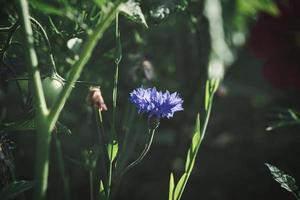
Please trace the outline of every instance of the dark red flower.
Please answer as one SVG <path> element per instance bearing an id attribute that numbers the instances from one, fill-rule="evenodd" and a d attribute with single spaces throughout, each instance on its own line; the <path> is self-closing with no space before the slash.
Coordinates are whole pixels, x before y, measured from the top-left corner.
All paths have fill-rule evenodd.
<path id="1" fill-rule="evenodd" d="M 266 13 L 261 13 L 258 18 L 251 31 L 249 45 L 253 53 L 258 57 L 264 61 L 263 72 L 264 75 L 274 86 L 282 88 L 287 88 L 300 89 L 300 0 L 289 0 L 285 1 L 276 1 L 281 14 L 277 16 L 272 16 Z"/>

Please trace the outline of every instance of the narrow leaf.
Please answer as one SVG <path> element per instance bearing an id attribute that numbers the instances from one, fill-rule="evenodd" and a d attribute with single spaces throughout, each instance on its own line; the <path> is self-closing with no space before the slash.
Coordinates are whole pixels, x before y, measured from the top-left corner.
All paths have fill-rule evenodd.
<path id="1" fill-rule="evenodd" d="M 173 200 L 174 188 L 174 177 L 172 172 L 170 175 L 169 190 L 169 200 Z"/>
<path id="2" fill-rule="evenodd" d="M 179 197 L 183 190 L 184 190 L 188 174 L 187 176 L 187 173 L 184 173 L 178 182 L 175 189 L 174 194 L 174 200 L 178 200 Z"/>
<path id="3" fill-rule="evenodd" d="M 209 81 L 206 81 L 205 94 L 205 108 L 206 112 L 208 109 L 210 98 L 210 92 L 209 87 L 210 89 L 209 84 L 210 86 Z"/>
<path id="4" fill-rule="evenodd" d="M 200 125 L 200 114 L 198 113 L 196 120 L 196 122 L 193 136 L 192 140 L 191 149 L 192 147 L 192 151 L 193 153 L 196 149 L 198 145 L 199 147 L 201 140 L 200 142 L 201 138 Z"/>
<path id="5" fill-rule="evenodd" d="M 118 144 L 116 140 L 113 140 L 112 142 L 108 144 L 107 148 L 108 156 L 110 161 L 113 162 L 117 155 L 118 151 Z"/>
<path id="6" fill-rule="evenodd" d="M 185 172 L 187 173 L 193 168 L 195 159 L 194 158 L 194 154 L 191 149 L 189 149 L 187 155 L 185 165 Z"/>
<path id="7" fill-rule="evenodd" d="M 100 180 L 99 189 L 99 199 L 101 200 L 105 198 L 105 191 L 104 186 L 102 180 Z"/>
<path id="8" fill-rule="evenodd" d="M 28 190 L 32 188 L 33 186 L 32 182 L 26 181 L 15 181 L 11 183 L 3 188 L 0 193 L 0 199 L 2 200 L 6 200 L 11 199 Z"/>

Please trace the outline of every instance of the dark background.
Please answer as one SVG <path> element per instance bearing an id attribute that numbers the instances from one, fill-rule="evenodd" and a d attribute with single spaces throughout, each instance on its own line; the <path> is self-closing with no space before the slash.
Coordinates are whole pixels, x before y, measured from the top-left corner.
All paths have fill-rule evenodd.
<path id="1" fill-rule="evenodd" d="M 270 113 L 279 108 L 288 108 L 299 109 L 299 87 L 295 84 L 287 84 L 283 81 L 278 85 L 263 73 L 267 58 L 257 58 L 255 50 L 248 41 L 252 34 L 251 30 L 261 18 L 262 13 L 268 13 L 268 8 L 255 7 L 247 11 L 240 8 L 237 0 L 223 0 L 223 17 L 226 39 L 235 56 L 235 62 L 228 67 L 223 81 L 215 97 L 211 117 L 204 142 L 200 148 L 194 170 L 183 195 L 182 199 L 217 199 L 226 200 L 295 199 L 292 195 L 275 182 L 264 163 L 271 163 L 297 179 L 300 175 L 299 166 L 299 126 L 287 126 L 268 132 L 264 130 L 271 124 Z M 131 90 L 142 85 L 155 86 L 159 89 L 179 92 L 184 100 L 184 111 L 176 113 L 174 118 L 162 120 L 149 153 L 144 161 L 124 176 L 119 188 L 115 192 L 115 199 L 167 199 L 170 172 L 174 172 L 177 181 L 184 169 L 184 160 L 191 138 L 196 114 L 203 111 L 203 96 L 210 50 L 210 38 L 207 18 L 203 14 L 203 0 L 188 2 L 185 10 L 176 9 L 177 1 L 142 1 L 141 5 L 150 28 L 146 29 L 137 24 L 130 22 L 125 17 L 120 17 L 120 25 L 123 59 L 120 65 L 120 73 L 117 118 L 117 132 L 121 142 L 128 127 L 128 119 L 133 115 L 134 121 L 131 131 L 131 148 L 130 160 L 137 156 L 144 144 L 147 127 L 147 116 L 139 115 L 128 100 L 128 95 Z M 86 100 L 88 86 L 78 84 L 74 89 L 67 103 L 59 121 L 72 132 L 53 133 L 61 141 L 66 174 L 69 178 L 72 200 L 89 199 L 89 186 L 88 171 L 69 159 L 82 160 L 82 151 L 98 145 L 95 125 L 92 111 Z M 104 114 L 105 129 L 109 130 L 111 117 L 115 46 L 114 24 L 105 32 L 105 36 L 96 48 L 80 79 L 99 83 L 108 109 Z M 32 8 L 31 13 L 44 27 L 49 37 L 60 76 L 66 77 L 71 66 L 65 59 L 74 55 L 66 46 L 66 42 L 75 36 L 84 39 L 84 34 L 78 33 L 73 22 L 53 16 L 53 21 L 58 24 L 64 37 L 60 37 L 52 29 L 47 16 Z M 33 180 L 35 144 L 35 131 L 0 131 L 15 143 L 13 152 L 17 179 Z M 16 121 L 28 117 L 27 111 L 20 104 L 21 98 L 14 81 L 5 81 L 12 76 L 2 64 L 1 69 L 0 97 L 2 122 Z M 62 184 L 57 161 L 57 155 L 54 142 L 52 146 L 49 179 L 48 199 L 63 199 Z M 27 75 L 22 55 L 22 47 L 15 46 L 10 49 L 7 60 L 18 76 Z M 47 75 L 49 67 L 49 50 L 37 35 L 37 46 L 42 72 Z M 1 12 L 1 26 L 8 26 L 15 15 L 15 4 L 3 1 Z M 170 14 L 161 20 L 150 16 L 150 11 L 163 4 L 170 9 Z M 232 44 L 232 36 L 238 30 L 247 40 L 240 46 Z M 141 62 L 150 61 L 154 76 L 147 79 Z M 89 8 L 90 4 L 83 1 L 71 1 L 72 8 L 81 10 Z M 7 34 L 1 32 L 1 45 L 7 39 Z M 287 44 L 297 46 L 295 56 L 299 56 L 299 47 L 296 42 Z M 20 41 L 21 34 L 17 31 L 13 40 Z M 286 61 L 285 70 L 288 71 L 291 58 Z M 283 33 L 291 31 L 287 28 L 276 31 Z M 286 73 L 282 73 L 282 80 L 289 79 Z M 101 174 L 101 167 L 97 166 L 96 171 L 97 175 Z M 25 194 L 30 200 L 31 190 Z M 295 11 L 300 8 L 293 4 Z M 278 48 L 275 44 L 269 49 Z M 299 75 L 298 71 L 294 71 L 295 76 Z M 59 7 L 60 3 L 52 3 Z"/>

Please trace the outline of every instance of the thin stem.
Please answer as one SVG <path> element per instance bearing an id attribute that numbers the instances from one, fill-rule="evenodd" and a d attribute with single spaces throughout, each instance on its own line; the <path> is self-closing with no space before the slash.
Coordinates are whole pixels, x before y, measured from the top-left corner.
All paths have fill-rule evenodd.
<path id="1" fill-rule="evenodd" d="M 65 174 L 65 169 L 63 159 L 61 147 L 61 143 L 57 136 L 55 136 L 55 141 L 58 160 L 60 173 L 62 178 L 63 184 L 64 194 L 65 200 L 70 200 L 70 196 L 69 185 L 68 179 Z"/>
<path id="2" fill-rule="evenodd" d="M 120 40 L 120 36 L 118 12 L 115 13 L 116 29 L 115 27 L 116 33 L 116 37 L 117 53 L 115 62 L 116 64 L 116 69 L 114 78 L 113 97 L 113 108 L 112 125 L 111 132 L 109 140 L 109 143 L 113 143 L 116 137 L 116 118 L 117 100 L 118 82 L 119 68 L 119 64 L 122 58 L 121 45 Z M 109 160 L 108 173 L 108 177 L 106 187 L 106 196 L 107 200 L 110 198 L 111 188 L 112 182 L 113 164 L 113 160 L 111 159 Z M 110 158 L 112 158 L 113 151 L 112 147 L 108 153 Z"/>
<path id="3" fill-rule="evenodd" d="M 50 125 L 50 129 L 51 131 L 54 127 L 56 122 L 70 94 L 75 83 L 78 79 L 84 67 L 89 60 L 94 49 L 98 41 L 102 38 L 104 31 L 108 28 L 112 21 L 119 5 L 120 5 L 121 1 L 122 0 L 118 0 L 115 4 L 113 8 L 107 13 L 103 19 L 96 27 L 94 31 L 94 32 L 89 35 L 86 43 L 84 44 L 83 49 L 79 57 L 79 59 L 72 68 L 70 72 L 70 74 L 65 85 L 63 89 L 50 112 L 49 117 Z"/>
<path id="4" fill-rule="evenodd" d="M 150 130 L 149 128 L 149 132 L 150 136 L 149 140 L 146 144 L 143 150 L 137 159 L 128 165 L 121 174 L 120 177 L 121 177 L 128 171 L 137 165 L 141 162 L 148 152 L 150 148 L 153 141 L 154 136 L 155 132 L 156 129 L 155 129 Z"/>
<path id="5" fill-rule="evenodd" d="M 93 182 L 93 170 L 90 170 L 89 174 L 90 186 L 90 200 L 94 200 L 93 187 L 94 189 Z"/>
<path id="6" fill-rule="evenodd" d="M 112 177 L 112 169 L 113 165 L 111 160 L 109 163 L 108 172 L 108 176 L 106 190 L 106 199 L 109 200 L 110 198 L 111 189 Z"/>
<path id="7" fill-rule="evenodd" d="M 108 157 L 106 149 L 107 149 L 107 146 L 105 142 L 104 131 L 102 116 L 101 112 L 98 108 L 94 108 L 94 113 L 95 119 L 97 126 L 97 131 L 99 138 L 99 145 L 100 145 L 103 157 L 100 158 L 102 166 L 103 166 L 104 172 L 104 180 L 107 180 L 108 175 L 106 174 L 108 173 L 106 167 L 105 161 L 109 160 Z"/>
<path id="8" fill-rule="evenodd" d="M 113 136 L 116 136 L 114 135 L 115 133 L 116 117 L 117 99 L 117 91 L 118 83 L 119 65 L 120 61 L 121 63 L 122 55 L 121 48 L 120 37 L 119 22 L 118 18 L 118 14 L 117 12 L 115 17 L 116 21 L 116 37 L 117 53 L 115 61 L 116 65 L 116 68 L 114 80 L 113 97 L 113 117 L 112 122 Z"/>

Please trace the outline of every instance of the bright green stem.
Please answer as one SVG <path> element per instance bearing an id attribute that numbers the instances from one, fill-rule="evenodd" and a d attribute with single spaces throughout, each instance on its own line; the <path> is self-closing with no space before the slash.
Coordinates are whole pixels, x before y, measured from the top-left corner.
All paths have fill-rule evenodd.
<path id="1" fill-rule="evenodd" d="M 209 104 L 207 110 L 204 123 L 202 127 L 201 134 L 200 142 L 198 146 L 196 148 L 194 156 L 195 154 L 195 157 L 198 153 L 200 147 L 205 135 L 209 120 L 211 112 L 213 100 L 213 93 L 212 96 L 210 98 Z M 180 191 L 177 199 L 174 200 L 180 200 L 181 198 L 187 183 L 191 174 L 192 170 L 192 166 L 190 166 L 186 173 L 187 173 L 187 175 L 184 180 L 183 182 L 183 186 L 180 189 Z"/>
<path id="2" fill-rule="evenodd" d="M 50 112 L 49 117 L 50 123 L 50 127 L 51 131 L 53 129 L 62 109 L 63 109 L 64 106 L 72 90 L 75 83 L 78 79 L 84 67 L 90 58 L 93 51 L 98 41 L 102 38 L 103 34 L 107 28 L 108 28 L 115 16 L 117 9 L 121 2 L 121 0 L 118 0 L 110 10 L 108 13 L 104 14 L 103 19 L 96 27 L 94 31 L 90 34 L 89 35 L 85 44 L 84 43 L 83 49 L 79 57 L 79 59 L 72 68 L 70 72 L 70 74 L 62 91 Z"/>
<path id="3" fill-rule="evenodd" d="M 37 129 L 37 150 L 35 170 L 34 198 L 37 200 L 41 200 L 45 199 L 47 186 L 48 177 L 49 157 L 49 146 L 51 138 L 50 133 L 49 125 L 47 119 L 48 111 L 42 87 L 41 78 L 38 68 L 38 63 L 37 56 L 34 49 L 34 42 L 33 33 L 30 21 L 29 11 L 28 6 L 28 2 L 25 0 L 18 0 L 20 8 L 19 15 L 21 21 L 23 33 L 24 34 L 25 56 L 28 68 L 29 76 L 29 80 L 32 82 L 34 95 L 33 94 L 36 115 L 35 113 Z"/>

